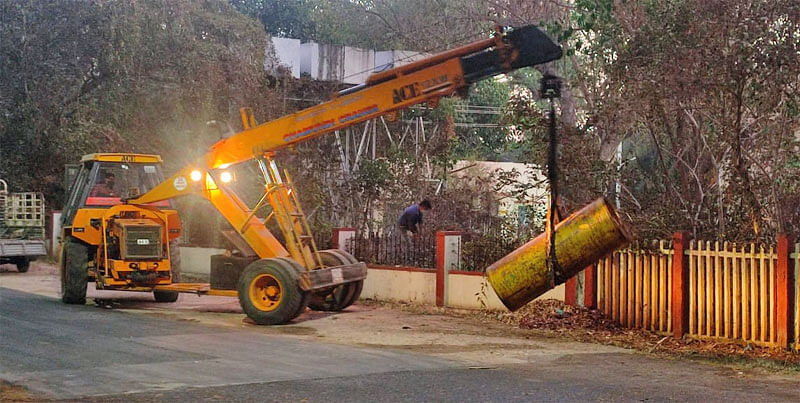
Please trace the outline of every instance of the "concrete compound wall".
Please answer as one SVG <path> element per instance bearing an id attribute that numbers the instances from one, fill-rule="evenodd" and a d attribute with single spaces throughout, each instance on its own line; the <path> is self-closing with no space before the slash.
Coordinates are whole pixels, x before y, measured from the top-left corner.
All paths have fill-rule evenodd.
<path id="1" fill-rule="evenodd" d="M 436 274 L 435 270 L 430 270 L 414 268 L 402 268 L 373 266 L 369 268 L 362 292 L 361 298 L 408 302 L 434 305 L 436 298 Z"/>
<path id="2" fill-rule="evenodd" d="M 432 305 L 436 304 L 436 297 L 437 273 L 436 269 L 428 269 L 371 265 L 370 264 L 361 297 L 371 299 L 415 303 Z M 507 310 L 486 280 L 482 273 L 466 272 L 454 272 L 447 274 L 444 287 L 445 293 L 443 306 L 457 308 L 470 309 Z M 564 300 L 565 287 L 563 283 L 536 299 L 553 299 Z"/>
<path id="3" fill-rule="evenodd" d="M 480 273 L 449 273 L 447 281 L 445 301 L 445 306 L 457 308 L 474 309 L 507 310 L 494 291 L 485 276 Z M 562 284 L 540 296 L 535 300 L 550 299 L 555 299 L 563 301 L 565 296 L 565 286 Z"/>
<path id="4" fill-rule="evenodd" d="M 50 215 L 49 226 L 48 230 L 49 236 L 49 252 L 52 257 L 57 258 L 60 256 L 60 249 L 59 245 L 61 234 L 61 221 L 62 211 L 52 211 Z"/>
<path id="5" fill-rule="evenodd" d="M 269 70 L 275 70 L 280 65 L 289 70 L 293 77 L 300 77 L 301 71 L 301 61 L 299 56 L 302 54 L 301 46 L 301 42 L 299 39 L 272 37 L 272 43 L 277 61 L 274 61 L 269 57 L 265 59 L 265 67 Z M 268 63 L 275 63 L 275 65 L 271 65 Z"/>
<path id="6" fill-rule="evenodd" d="M 362 298 L 408 302 L 458 308 L 471 309 L 507 310 L 494 291 L 483 273 L 459 271 L 461 259 L 461 233 L 454 231 L 438 231 L 436 238 L 436 269 L 375 265 L 370 265 L 362 294 Z M 332 245 L 341 245 L 343 239 L 349 239 L 355 235 L 356 230 L 352 228 L 334 228 Z M 566 287 L 562 284 L 542 295 L 537 299 L 553 299 L 564 300 Z"/>

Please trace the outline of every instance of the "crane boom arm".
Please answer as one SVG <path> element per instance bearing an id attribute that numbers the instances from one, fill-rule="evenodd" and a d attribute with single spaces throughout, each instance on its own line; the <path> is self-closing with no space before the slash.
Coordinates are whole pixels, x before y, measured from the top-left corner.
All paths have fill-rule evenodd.
<path id="1" fill-rule="evenodd" d="M 508 34 L 477 42 L 397 68 L 370 76 L 365 86 L 350 90 L 330 101 L 257 126 L 216 143 L 206 155 L 204 159 L 207 168 L 212 169 L 245 161 L 269 152 L 382 115 L 430 100 L 453 94 L 457 90 L 483 78 L 526 66 L 546 62 L 561 57 L 561 49 L 537 28 L 531 26 L 513 30 Z"/>
<path id="2" fill-rule="evenodd" d="M 371 75 L 366 84 L 343 91 L 332 100 L 245 130 L 214 144 L 202 159 L 184 168 L 145 194 L 128 202 L 132 204 L 144 204 L 202 191 L 207 181 L 192 177 L 195 170 L 206 176 L 209 171 L 246 161 L 297 143 L 424 102 L 432 102 L 466 88 L 478 80 L 520 68 L 544 63 L 561 58 L 562 50 L 535 26 L 526 26 L 498 33 L 492 38 L 479 41 L 402 66 Z"/>

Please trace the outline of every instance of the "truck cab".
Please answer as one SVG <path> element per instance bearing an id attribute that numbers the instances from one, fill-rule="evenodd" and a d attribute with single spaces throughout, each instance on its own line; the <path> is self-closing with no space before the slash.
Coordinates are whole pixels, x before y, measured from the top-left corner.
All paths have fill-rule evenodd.
<path id="1" fill-rule="evenodd" d="M 159 155 L 116 153 L 97 153 L 83 156 L 74 177 L 66 179 L 71 182 L 62 215 L 62 254 L 60 264 L 63 302 L 82 304 L 85 300 L 87 282 L 94 280 L 97 289 L 153 291 L 157 301 L 170 302 L 177 300 L 177 292 L 152 290 L 157 285 L 168 285 L 179 280 L 179 265 L 177 239 L 181 233 L 180 219 L 168 200 L 141 206 L 128 205 L 125 201 L 148 191 L 164 180 Z"/>

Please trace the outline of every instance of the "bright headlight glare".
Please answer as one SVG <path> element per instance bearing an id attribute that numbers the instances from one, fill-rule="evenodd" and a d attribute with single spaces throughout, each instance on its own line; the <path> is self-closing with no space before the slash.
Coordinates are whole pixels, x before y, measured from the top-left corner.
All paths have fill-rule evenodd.
<path id="1" fill-rule="evenodd" d="M 223 183 L 227 183 L 231 181 L 232 180 L 232 176 L 230 172 L 226 171 L 225 171 L 221 173 L 220 178 Z"/>
<path id="2" fill-rule="evenodd" d="M 199 181 L 202 177 L 202 173 L 198 170 L 194 170 L 190 173 L 190 177 L 194 182 Z"/>

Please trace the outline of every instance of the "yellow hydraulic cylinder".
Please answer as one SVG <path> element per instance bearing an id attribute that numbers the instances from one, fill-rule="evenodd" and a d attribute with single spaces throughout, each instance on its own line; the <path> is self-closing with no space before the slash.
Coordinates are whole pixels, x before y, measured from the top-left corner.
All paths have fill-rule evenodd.
<path id="1" fill-rule="evenodd" d="M 556 239 L 556 256 L 561 272 L 554 275 L 554 284 L 551 284 L 551 276 L 547 262 L 548 243 L 545 234 L 541 234 L 487 268 L 487 278 L 500 299 L 509 310 L 514 311 L 546 292 L 553 286 L 563 283 L 591 264 L 629 242 L 632 238 L 629 231 L 612 206 L 604 198 L 600 198 L 571 215 L 557 225 L 554 232 Z"/>

